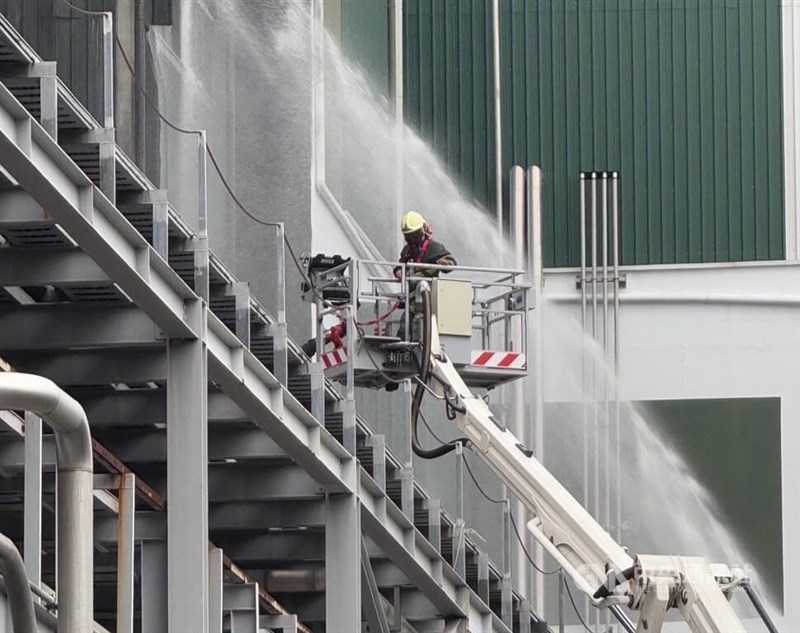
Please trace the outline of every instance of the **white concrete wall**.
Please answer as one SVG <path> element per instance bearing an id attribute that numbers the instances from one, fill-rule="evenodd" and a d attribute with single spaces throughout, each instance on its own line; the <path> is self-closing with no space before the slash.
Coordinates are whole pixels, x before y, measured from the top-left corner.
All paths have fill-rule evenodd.
<path id="1" fill-rule="evenodd" d="M 783 559 L 785 618 L 782 630 L 795 630 L 800 624 L 800 573 L 800 339 L 800 263 L 796 262 L 626 268 L 627 287 L 621 291 L 620 320 L 620 398 L 627 400 L 768 397 L 781 397 Z M 580 293 L 575 287 L 577 271 L 573 269 L 545 272 L 545 295 L 552 322 L 581 321 Z M 570 401 L 580 398 L 575 386 L 556 371 L 548 371 L 545 377 L 545 401 Z M 545 329 L 546 358 L 558 357 L 559 336 L 550 336 Z"/>

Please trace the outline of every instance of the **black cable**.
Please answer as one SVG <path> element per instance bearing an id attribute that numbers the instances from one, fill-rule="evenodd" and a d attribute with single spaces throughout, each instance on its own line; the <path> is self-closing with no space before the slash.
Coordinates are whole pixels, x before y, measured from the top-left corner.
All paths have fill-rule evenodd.
<path id="1" fill-rule="evenodd" d="M 567 592 L 569 599 L 576 614 L 580 622 L 584 628 L 588 633 L 593 633 L 592 629 L 588 626 L 587 626 L 580 613 L 573 598 L 569 585 L 567 581 L 567 578 L 566 574 L 563 578 L 563 582 Z"/>
<path id="2" fill-rule="evenodd" d="M 141 85 L 136 77 L 136 73 L 130 61 L 125 52 L 119 37 L 115 34 L 115 41 L 123 59 L 131 74 L 133 82 L 138 90 L 143 96 L 146 102 L 161 121 L 174 130 L 180 133 L 198 135 L 202 133 L 198 130 L 193 130 L 182 128 L 176 125 L 160 112 L 156 104 L 154 104 L 146 90 Z M 61 1 L 66 3 L 66 0 Z"/>
<path id="3" fill-rule="evenodd" d="M 102 16 L 107 12 L 96 11 L 92 11 L 88 10 L 78 7 L 71 3 L 66 0 L 61 0 L 64 4 L 76 11 L 83 14 L 93 16 Z"/>
<path id="4" fill-rule="evenodd" d="M 511 523 L 517 539 L 526 557 L 535 570 L 543 575 L 552 575 L 560 571 L 561 566 L 552 571 L 545 571 L 538 566 L 528 552 L 514 519 L 513 513 L 509 512 Z M 490 502 L 498 504 L 503 504 L 507 501 L 504 499 L 496 499 L 488 495 L 478 482 L 465 455 L 464 462 L 469 475 L 479 492 Z"/>
<path id="5" fill-rule="evenodd" d="M 115 34 L 115 42 L 124 62 L 131 74 L 133 82 L 147 103 L 159 119 L 170 128 L 182 134 L 189 134 L 200 135 L 202 131 L 183 128 L 175 124 L 162 114 L 156 104 L 151 100 L 150 96 L 138 80 L 134 69 L 123 47 L 119 37 Z M 233 190 L 221 169 L 208 143 L 206 143 L 206 151 L 217 174 L 223 186 L 231 197 L 237 208 L 241 210 L 245 215 L 258 224 L 266 226 L 278 226 L 280 223 L 261 220 L 243 205 Z M 303 279 L 313 291 L 313 287 L 306 272 L 301 265 L 290 242 L 284 231 L 283 239 L 288 251 L 295 266 Z M 66 0 L 60 0 L 79 11 L 83 10 L 68 4 Z M 318 294 L 314 291 L 315 295 L 320 298 Z"/>
<path id="6" fill-rule="evenodd" d="M 509 512 L 512 526 L 518 540 L 526 557 L 532 566 L 541 574 L 546 576 L 553 575 L 562 570 L 561 566 L 551 571 L 546 571 L 542 569 L 536 564 L 527 550 L 516 523 L 513 513 Z"/>
<path id="7" fill-rule="evenodd" d="M 457 438 L 448 442 L 443 440 L 435 433 L 425 417 L 420 410 L 419 416 L 422 420 L 424 425 L 430 434 L 441 444 L 459 443 L 463 439 L 465 444 L 466 444 L 465 438 Z"/>

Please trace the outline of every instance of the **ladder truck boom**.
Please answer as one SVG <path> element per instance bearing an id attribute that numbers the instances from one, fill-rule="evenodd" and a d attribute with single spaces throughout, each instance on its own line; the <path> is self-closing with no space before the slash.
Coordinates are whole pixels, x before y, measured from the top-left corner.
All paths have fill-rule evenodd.
<path id="1" fill-rule="evenodd" d="M 630 555 L 492 413 L 485 401 L 470 389 L 489 388 L 527 376 L 527 336 L 528 290 L 523 271 L 448 266 L 448 280 L 417 273 L 422 264 L 405 264 L 399 279 L 395 276 L 396 262 L 353 260 L 340 256 L 317 255 L 308 259 L 308 279 L 303 288 L 305 298 L 315 301 L 318 324 L 316 339 L 309 341 L 307 354 L 317 357 L 330 378 L 365 387 L 392 390 L 404 379 L 417 383 L 411 406 L 412 448 L 419 457 L 435 458 L 457 447 L 453 442 L 428 450 L 421 447 L 416 432 L 421 403 L 427 391 L 445 401 L 449 416 L 466 436 L 460 442 L 477 453 L 532 515 L 528 529 L 596 608 L 609 608 L 628 632 L 659 633 L 669 609 L 676 609 L 694 633 L 743 633 L 745 629 L 729 602 L 733 589 L 742 586 L 770 632 L 778 633 L 741 567 L 710 563 L 701 557 L 680 556 Z M 622 607 L 640 612 L 635 629 Z M 322 320 L 335 318 L 335 324 L 326 328 Z M 437 266 L 425 266 L 435 276 Z"/>
<path id="2" fill-rule="evenodd" d="M 693 632 L 700 633 L 743 633 L 745 629 L 722 590 L 714 569 L 705 559 L 697 557 L 639 556 L 633 559 L 588 512 L 492 413 L 484 400 L 472 393 L 445 354 L 439 340 L 436 317 L 430 310 L 430 291 L 424 281 L 416 291 L 425 296 L 427 331 L 423 338 L 423 361 L 428 364 L 421 374 L 429 388 L 452 403 L 456 424 L 466 437 L 471 447 L 498 476 L 534 516 L 527 526 L 536 539 L 562 566 L 579 588 L 600 608 L 623 604 L 641 612 L 637 631 L 655 633 L 660 630 L 668 608 L 676 606 Z M 745 581 L 743 573 L 723 565 L 714 567 L 730 587 Z"/>

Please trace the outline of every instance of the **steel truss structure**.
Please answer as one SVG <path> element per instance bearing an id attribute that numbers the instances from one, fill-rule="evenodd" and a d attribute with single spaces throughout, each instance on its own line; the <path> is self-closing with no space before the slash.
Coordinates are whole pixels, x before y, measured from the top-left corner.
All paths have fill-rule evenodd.
<path id="1" fill-rule="evenodd" d="M 55 74 L 55 63 L 43 61 L 0 14 L 0 354 L 5 372 L 15 370 L 49 377 L 83 404 L 92 429 L 95 469 L 95 620 L 119 631 L 194 633 L 233 631 L 300 631 L 357 632 L 366 621 L 372 631 L 532 631 L 544 626 L 479 546 L 465 535 L 463 522 L 446 515 L 354 408 L 287 337 L 285 324 L 256 301 L 170 205 L 167 192 L 158 190 L 114 142 L 113 126 L 99 124 Z M 27 572 L 40 597 L 37 607 L 43 622 L 53 610 L 54 492 L 54 442 L 35 415 L 3 410 L 0 433 L 0 529 L 24 549 Z M 355 450 L 349 453 L 342 441 L 344 416 L 356 415 Z"/>

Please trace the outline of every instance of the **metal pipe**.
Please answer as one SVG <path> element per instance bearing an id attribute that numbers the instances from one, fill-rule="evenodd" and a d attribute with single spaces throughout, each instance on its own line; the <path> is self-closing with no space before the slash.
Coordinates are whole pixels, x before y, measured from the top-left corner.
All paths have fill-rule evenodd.
<path id="1" fill-rule="evenodd" d="M 113 12 L 102 12 L 102 39 L 103 61 L 103 127 L 106 129 L 114 129 L 114 46 L 113 23 Z"/>
<path id="2" fill-rule="evenodd" d="M 25 537 L 23 545 L 24 559 L 27 573 L 32 584 L 37 586 L 41 583 L 42 517 L 42 422 L 40 417 L 30 412 L 26 412 L 24 442 L 25 451 L 24 474 L 24 531 Z"/>
<path id="3" fill-rule="evenodd" d="M 30 586 L 24 563 L 14 543 L 5 534 L 0 534 L 0 574 L 4 578 L 9 601 L 13 629 L 14 633 L 37 633 L 37 626 Z"/>
<path id="4" fill-rule="evenodd" d="M 585 336 L 587 325 L 587 294 L 586 290 L 587 278 L 586 243 L 586 197 L 587 175 L 584 171 L 580 175 L 580 230 L 581 246 L 580 261 L 581 319 L 582 331 Z M 583 502 L 585 507 L 589 508 L 588 473 L 588 424 L 587 391 L 586 351 L 584 348 L 582 356 L 582 384 L 583 396 L 582 401 L 583 457 Z"/>
<path id="5" fill-rule="evenodd" d="M 392 85 L 395 126 L 395 225 L 399 227 L 404 209 L 404 126 L 403 51 L 403 0 L 392 0 L 390 25 L 392 41 L 391 47 L 392 57 Z M 397 233 L 397 240 L 396 245 L 399 251 L 402 239 Z"/>
<path id="6" fill-rule="evenodd" d="M 498 226 L 501 236 L 505 235 L 504 227 L 502 178 L 503 174 L 502 158 L 501 95 L 500 64 L 500 36 L 499 13 L 499 0 L 492 0 L 492 23 L 493 31 L 492 35 L 493 49 L 493 73 L 495 120 L 495 152 L 496 208 Z"/>
<path id="7" fill-rule="evenodd" d="M 597 321 L 598 305 L 598 286 L 597 282 L 598 268 L 597 237 L 598 172 L 591 172 L 591 264 L 592 277 L 591 281 L 592 295 L 592 340 L 596 343 L 598 336 L 598 325 Z M 594 515 L 599 519 L 600 506 L 599 501 L 599 433 L 597 399 L 597 368 L 594 362 L 590 361 L 591 375 L 592 410 L 594 436 L 593 483 L 593 505 Z"/>
<path id="8" fill-rule="evenodd" d="M 73 633 L 77 631 L 91 631 L 93 626 L 93 514 L 92 483 L 93 467 L 91 438 L 87 418 L 80 404 L 49 380 L 39 376 L 13 372 L 0 375 L 0 409 L 19 409 L 38 413 L 55 431 L 57 466 L 57 518 L 59 541 L 57 552 L 57 584 L 59 608 L 58 633 Z"/>
<path id="9" fill-rule="evenodd" d="M 117 594 L 116 633 L 133 633 L 134 627 L 134 554 L 135 546 L 134 542 L 135 534 L 135 475 L 131 473 L 124 473 L 121 477 L 118 493 L 119 499 L 118 525 L 117 580 Z"/>
<path id="10" fill-rule="evenodd" d="M 612 613 L 626 632 L 627 633 L 636 633 L 636 628 L 632 622 L 620 605 L 614 605 L 609 608 Z"/>
<path id="11" fill-rule="evenodd" d="M 608 363 L 609 339 L 609 331 L 608 322 L 609 312 L 608 289 L 608 195 L 610 172 L 603 172 L 601 181 L 602 187 L 601 199 L 602 227 L 602 267 L 603 323 L 603 357 L 604 363 Z M 611 428 L 609 415 L 610 411 L 608 387 L 608 374 L 603 374 L 603 433 L 604 451 L 603 478 L 605 486 L 604 495 L 604 516 L 607 528 L 611 521 L 611 483 L 610 479 L 611 469 Z"/>
<path id="12" fill-rule="evenodd" d="M 537 459 L 543 461 L 545 457 L 544 422 L 544 371 L 542 295 L 543 289 L 542 216 L 542 170 L 536 166 L 529 166 L 527 175 L 528 229 L 528 257 L 527 266 L 533 291 L 534 310 L 528 313 L 532 316 L 532 351 L 531 356 L 534 360 L 534 369 L 530 384 L 532 388 L 531 417 L 532 422 L 528 443 L 533 447 Z M 545 610 L 544 583 L 540 577 L 535 584 L 533 600 L 535 610 L 540 614 Z M 544 568 L 544 549 L 537 543 L 534 548 L 535 561 L 540 568 Z"/>
<path id="13" fill-rule="evenodd" d="M 612 200 L 611 204 L 612 212 L 612 244 L 613 305 L 614 387 L 613 399 L 614 397 L 615 475 L 616 503 L 615 532 L 616 540 L 620 543 L 622 536 L 621 483 L 621 442 L 620 419 L 619 384 L 620 345 L 619 340 L 619 296 L 620 284 L 619 261 L 619 227 L 618 223 L 619 207 L 619 172 L 613 171 L 612 176 Z"/>
<path id="14" fill-rule="evenodd" d="M 758 613 L 769 632 L 770 633 L 778 633 L 778 629 L 772 621 L 771 618 L 764 605 L 749 582 L 744 582 L 742 586 L 751 602 Z"/>
<path id="15" fill-rule="evenodd" d="M 146 33 L 145 0 L 135 0 L 134 11 L 134 67 L 135 71 L 133 82 L 141 86 L 146 86 Z M 131 89 L 134 96 L 134 139 L 135 162 L 140 168 L 144 169 L 146 156 L 145 150 L 146 140 L 146 103 L 143 91 L 137 90 L 134 84 Z"/>
<path id="16" fill-rule="evenodd" d="M 527 269 L 525 214 L 526 208 L 526 172 L 521 166 L 512 166 L 509 176 L 509 208 L 512 221 L 512 233 L 514 241 L 514 267 Z M 523 544 L 515 549 L 515 564 L 510 563 L 511 552 L 509 548 L 509 560 L 504 570 L 510 575 L 512 566 L 517 570 L 517 589 L 525 598 L 530 597 L 530 567 L 525 559 Z M 513 433 L 518 437 L 523 438 L 525 413 L 525 385 L 520 382 L 510 387 L 513 398 L 513 421 L 509 425 Z M 526 525 L 529 519 L 524 505 L 518 500 L 510 501 L 506 490 L 504 490 L 507 504 L 509 513 L 513 512 L 518 525 Z M 525 323 L 523 318 L 523 322 L 515 325 L 521 343 L 525 334 Z M 521 345 L 519 352 L 526 353 L 525 347 Z M 504 515 L 504 520 L 511 522 L 509 517 Z M 510 526 L 507 536 L 510 537 Z"/>
<path id="17" fill-rule="evenodd" d="M 195 291 L 208 305 L 210 296 L 209 261 L 209 255 L 207 221 L 207 199 L 208 195 L 207 188 L 207 137 L 206 130 L 198 130 L 198 216 L 199 254 L 195 254 Z"/>
<path id="18" fill-rule="evenodd" d="M 559 633 L 565 633 L 566 626 L 565 617 L 566 619 L 565 596 L 564 594 L 565 590 L 565 580 L 563 568 L 558 570 L 558 582 L 559 586 L 558 595 L 558 603 L 559 625 L 558 627 Z"/>

